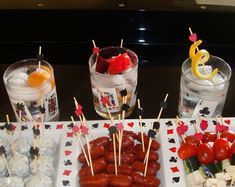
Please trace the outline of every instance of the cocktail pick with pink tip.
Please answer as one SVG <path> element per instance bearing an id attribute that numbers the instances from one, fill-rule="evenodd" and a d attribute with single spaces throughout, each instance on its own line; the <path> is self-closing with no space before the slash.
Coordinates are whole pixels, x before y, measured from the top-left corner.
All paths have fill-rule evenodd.
<path id="1" fill-rule="evenodd" d="M 71 116 L 71 119 L 74 126 L 73 126 L 72 130 L 74 135 L 77 137 L 80 147 L 81 148 L 86 160 L 88 166 L 90 166 L 90 165 L 86 152 L 84 148 L 80 137 L 80 132 L 79 134 L 80 128 L 78 126 L 77 124 L 76 126 L 73 116 Z"/>
<path id="2" fill-rule="evenodd" d="M 208 127 L 208 121 L 203 119 L 202 119 L 200 123 L 200 127 L 202 131 L 205 131 Z"/>

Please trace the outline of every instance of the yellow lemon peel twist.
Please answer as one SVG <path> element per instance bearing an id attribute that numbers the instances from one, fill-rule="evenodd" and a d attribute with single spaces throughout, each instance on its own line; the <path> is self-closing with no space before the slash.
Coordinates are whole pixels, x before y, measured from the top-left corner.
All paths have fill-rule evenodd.
<path id="1" fill-rule="evenodd" d="M 198 40 L 198 41 L 191 45 L 189 52 L 189 56 L 190 56 L 192 62 L 191 63 L 191 68 L 193 73 L 197 78 L 202 79 L 208 80 L 215 76 L 218 72 L 218 68 L 215 69 L 212 73 L 208 74 L 201 74 L 198 67 L 199 65 L 203 65 L 208 61 L 210 56 L 209 52 L 204 49 L 199 50 L 196 52 L 197 47 L 202 43 L 202 40 Z"/>

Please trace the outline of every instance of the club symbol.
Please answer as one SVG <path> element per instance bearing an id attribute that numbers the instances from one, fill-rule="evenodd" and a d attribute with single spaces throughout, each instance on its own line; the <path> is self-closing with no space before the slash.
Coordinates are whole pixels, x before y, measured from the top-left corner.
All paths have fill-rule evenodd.
<path id="1" fill-rule="evenodd" d="M 175 162 L 176 163 L 178 158 L 177 157 L 173 157 L 173 155 L 169 160 L 169 162 Z"/>
<path id="2" fill-rule="evenodd" d="M 67 160 L 63 162 L 65 163 L 64 164 L 65 166 L 72 165 L 72 164 L 71 160 Z"/>
<path id="3" fill-rule="evenodd" d="M 210 114 L 209 108 L 207 107 L 205 107 L 201 110 L 199 110 L 200 115 L 205 117 L 205 116 Z"/>
<path id="4" fill-rule="evenodd" d="M 164 124 L 168 127 L 173 126 L 173 125 L 171 121 L 169 121 Z"/>

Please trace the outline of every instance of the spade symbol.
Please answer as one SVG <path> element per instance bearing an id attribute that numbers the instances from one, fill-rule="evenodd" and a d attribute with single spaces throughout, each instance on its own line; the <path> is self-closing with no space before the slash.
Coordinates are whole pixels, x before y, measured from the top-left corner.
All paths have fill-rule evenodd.
<path id="1" fill-rule="evenodd" d="M 65 163 L 64 164 L 65 166 L 72 165 L 72 164 L 71 160 L 67 160 L 63 162 Z"/>
<path id="2" fill-rule="evenodd" d="M 173 157 L 173 155 L 169 160 L 169 162 L 177 162 L 177 157 Z"/>
<path id="3" fill-rule="evenodd" d="M 174 138 L 168 138 L 168 142 L 171 143 L 176 143 Z"/>
<path id="4" fill-rule="evenodd" d="M 112 127 L 108 127 L 110 128 L 108 129 L 110 134 L 113 135 L 111 134 L 116 134 L 117 132 L 117 127 L 115 126 L 110 126 Z"/>
<path id="5" fill-rule="evenodd" d="M 19 103 L 19 101 L 16 105 L 16 109 L 20 111 L 24 111 L 24 104 L 23 103 Z"/>
<path id="6" fill-rule="evenodd" d="M 158 130 L 160 127 L 160 123 L 156 121 L 153 123 L 153 128 L 154 130 Z"/>
<path id="7" fill-rule="evenodd" d="M 143 108 L 138 108 L 137 111 L 137 115 L 142 117 L 143 115 Z"/>
<path id="8" fill-rule="evenodd" d="M 190 124 L 196 124 L 196 120 L 190 120 Z"/>
<path id="9" fill-rule="evenodd" d="M 51 129 L 51 125 L 47 124 L 45 124 L 45 129 Z"/>
<path id="10" fill-rule="evenodd" d="M 4 130 L 5 129 L 5 125 L 1 125 L 0 128 L 0 130 Z"/>
<path id="11" fill-rule="evenodd" d="M 75 124 L 71 123 L 70 124 L 66 126 L 70 129 L 74 127 L 74 125 Z"/>
<path id="12" fill-rule="evenodd" d="M 167 126 L 168 127 L 173 126 L 172 122 L 170 121 L 169 121 L 165 123 Z"/>
<path id="13" fill-rule="evenodd" d="M 146 127 L 146 125 L 143 121 L 142 123 L 142 127 Z M 139 124 L 140 126 L 140 123 Z"/>
<path id="14" fill-rule="evenodd" d="M 201 116 L 205 116 L 209 114 L 210 114 L 209 108 L 208 107 L 204 107 L 201 111 L 200 109 L 199 112 L 201 115 Z"/>
<path id="15" fill-rule="evenodd" d="M 70 186 L 70 182 L 68 180 L 64 180 L 62 181 L 63 185 L 64 186 Z"/>
<path id="16" fill-rule="evenodd" d="M 180 177 L 174 177 L 172 178 L 173 182 L 172 180 L 173 184 L 174 182 L 178 183 L 180 179 Z"/>
<path id="17" fill-rule="evenodd" d="M 72 141 L 67 141 L 65 145 L 67 147 L 72 146 Z"/>
<path id="18" fill-rule="evenodd" d="M 92 125 L 93 128 L 98 128 L 99 124 L 97 123 L 93 124 Z"/>
<path id="19" fill-rule="evenodd" d="M 121 108 L 122 108 L 123 111 L 127 112 L 129 108 L 130 108 L 128 104 L 123 104 Z"/>
<path id="20" fill-rule="evenodd" d="M 212 121 L 213 125 L 216 125 L 217 124 L 216 120 L 214 120 Z"/>
<path id="21" fill-rule="evenodd" d="M 157 133 L 153 130 L 151 128 L 148 132 L 148 136 L 151 138 L 155 138 L 156 134 Z"/>
<path id="22" fill-rule="evenodd" d="M 23 126 L 21 126 L 21 131 L 23 131 L 29 128 L 25 125 Z"/>

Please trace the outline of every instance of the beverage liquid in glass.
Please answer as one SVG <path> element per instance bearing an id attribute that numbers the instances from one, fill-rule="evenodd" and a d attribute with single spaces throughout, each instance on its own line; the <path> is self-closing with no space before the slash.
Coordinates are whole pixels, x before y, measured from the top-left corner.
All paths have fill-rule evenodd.
<path id="1" fill-rule="evenodd" d="M 210 74 L 215 68 L 218 68 L 218 73 L 213 77 L 209 80 L 205 80 L 199 79 L 192 73 L 191 68 L 191 60 L 190 58 L 184 61 L 182 65 L 181 71 L 180 93 L 179 96 L 179 106 L 178 108 L 179 116 L 182 117 L 188 118 L 201 116 L 202 117 L 215 117 L 221 115 L 224 107 L 225 102 L 230 80 L 231 74 L 231 69 L 229 65 L 225 61 L 218 57 L 214 56 L 210 56 L 209 61 L 203 66 L 199 66 L 199 71 L 203 73 L 205 71 Z"/>
<path id="2" fill-rule="evenodd" d="M 38 59 L 26 59 L 17 62 L 9 66 L 5 72 L 3 78 L 8 95 L 14 112 L 17 120 L 20 121 L 19 116 L 21 110 L 21 121 L 40 121 L 43 113 L 43 121 L 51 121 L 58 120 L 59 116 L 59 108 L 58 104 L 56 88 L 54 74 L 52 66 L 47 62 L 43 60 L 40 60 L 40 66 Z"/>
<path id="3" fill-rule="evenodd" d="M 121 114 L 123 101 L 123 97 L 121 91 L 126 90 L 127 94 L 127 100 L 126 104 L 128 104 L 130 108 L 128 110 L 125 115 L 127 117 L 135 110 L 137 92 L 136 89 L 137 85 L 138 67 L 138 58 L 136 54 L 132 51 L 130 49 L 117 47 L 107 47 L 101 49 L 98 55 L 96 54 L 91 55 L 89 62 L 89 66 L 91 83 L 93 98 L 94 107 L 96 112 L 101 116 L 105 118 L 109 118 L 108 111 L 105 105 L 101 101 L 102 93 L 108 100 L 108 108 L 113 118 L 118 118 L 118 115 Z M 123 65 L 122 63 L 123 58 L 126 58 L 130 60 L 130 63 L 128 67 L 125 71 L 117 73 L 114 72 L 111 66 L 116 64 L 118 66 L 113 68 L 116 69 Z M 109 72 L 110 69 L 111 75 Z M 114 63 L 111 65 L 109 64 Z"/>

